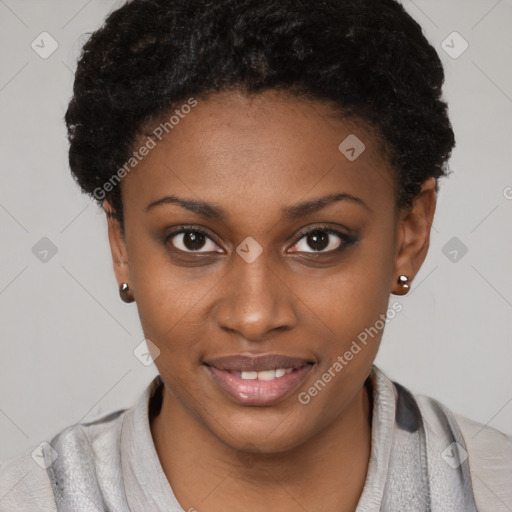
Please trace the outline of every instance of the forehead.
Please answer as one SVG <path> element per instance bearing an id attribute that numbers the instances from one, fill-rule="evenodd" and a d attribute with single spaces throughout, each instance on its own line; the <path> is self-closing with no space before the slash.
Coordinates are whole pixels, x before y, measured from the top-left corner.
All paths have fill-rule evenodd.
<path id="1" fill-rule="evenodd" d="M 128 204 L 124 207 L 141 209 L 167 194 L 198 198 L 222 205 L 224 209 L 233 213 L 281 206 L 335 192 L 342 192 L 361 197 L 367 203 L 394 200 L 393 173 L 378 141 L 362 123 L 335 118 L 335 113 L 329 106 L 300 97 L 293 97 L 274 91 L 248 96 L 237 91 L 214 94 L 205 100 L 198 99 L 195 107 L 181 111 L 179 116 L 174 116 L 172 129 L 163 132 L 160 140 L 151 135 L 156 144 L 123 181 L 123 198 Z M 138 144 L 143 144 L 159 122 L 164 123 L 180 108 L 179 104 L 139 138 Z"/>

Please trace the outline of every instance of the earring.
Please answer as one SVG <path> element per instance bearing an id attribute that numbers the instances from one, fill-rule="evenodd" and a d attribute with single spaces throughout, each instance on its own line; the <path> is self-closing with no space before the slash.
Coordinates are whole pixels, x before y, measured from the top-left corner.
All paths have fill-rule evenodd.
<path id="1" fill-rule="evenodd" d="M 124 302 L 129 303 L 134 302 L 134 296 L 129 294 L 130 290 L 128 283 L 122 283 L 119 288 L 119 293 L 121 298 Z"/>
<path id="2" fill-rule="evenodd" d="M 403 294 L 405 294 L 409 291 L 410 287 L 409 283 L 409 279 L 408 277 L 404 275 L 400 275 L 398 278 L 397 283 L 401 285 Z"/>

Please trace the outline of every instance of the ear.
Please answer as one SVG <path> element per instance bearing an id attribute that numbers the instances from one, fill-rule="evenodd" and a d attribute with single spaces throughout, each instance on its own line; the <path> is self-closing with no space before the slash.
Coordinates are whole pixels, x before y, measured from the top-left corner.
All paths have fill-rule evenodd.
<path id="1" fill-rule="evenodd" d="M 114 272 L 119 286 L 123 283 L 128 283 L 131 288 L 132 284 L 127 252 L 125 239 L 121 231 L 120 223 L 113 213 L 114 209 L 107 200 L 104 200 L 103 207 L 107 217 L 108 233 L 109 242 L 111 250 Z"/>
<path id="2" fill-rule="evenodd" d="M 417 274 L 427 255 L 430 243 L 430 233 L 437 202 L 436 181 L 434 177 L 429 177 L 422 185 L 420 192 L 413 202 L 411 208 L 399 214 L 396 233 L 397 237 L 397 251 L 395 259 L 395 270 L 392 293 L 399 295 L 407 293 L 408 289 L 397 283 L 398 277 L 403 274 L 409 278 L 409 285 Z"/>

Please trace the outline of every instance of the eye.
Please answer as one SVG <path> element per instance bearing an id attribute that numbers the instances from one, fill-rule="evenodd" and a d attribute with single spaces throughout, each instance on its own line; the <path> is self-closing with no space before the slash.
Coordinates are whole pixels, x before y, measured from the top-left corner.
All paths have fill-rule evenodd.
<path id="1" fill-rule="evenodd" d="M 346 246 L 354 242 L 354 237 L 331 228 L 327 227 L 316 227 L 307 231 L 306 231 L 292 247 L 296 249 L 297 252 L 316 253 L 328 253 L 342 250 Z"/>
<path id="2" fill-rule="evenodd" d="M 223 252 L 219 250 L 217 245 L 207 233 L 207 232 L 197 227 L 189 228 L 183 227 L 166 236 L 165 244 L 170 244 L 175 248 L 183 252 L 192 253 L 205 252 Z"/>

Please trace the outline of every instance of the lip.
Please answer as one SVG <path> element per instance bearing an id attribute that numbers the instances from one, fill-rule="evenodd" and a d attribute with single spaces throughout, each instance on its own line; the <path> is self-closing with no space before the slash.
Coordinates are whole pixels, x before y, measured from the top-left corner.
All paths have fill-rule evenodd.
<path id="1" fill-rule="evenodd" d="M 277 354 L 260 354 L 256 355 L 236 354 L 234 355 L 216 358 L 205 362 L 206 365 L 215 367 L 220 370 L 237 371 L 262 371 L 270 369 L 285 368 L 300 368 L 307 364 L 313 363 L 313 361 L 308 359 L 288 356 Z"/>
<path id="2" fill-rule="evenodd" d="M 287 396 L 300 386 L 313 366 L 314 362 L 307 359 L 287 356 L 276 354 L 249 355 L 238 354 L 236 355 L 217 358 L 204 363 L 215 384 L 236 402 L 243 405 L 262 406 L 273 404 Z M 279 368 L 294 369 L 290 372 L 280 377 L 276 377 L 271 380 L 247 379 L 242 379 L 240 372 L 244 371 L 262 371 Z"/>

